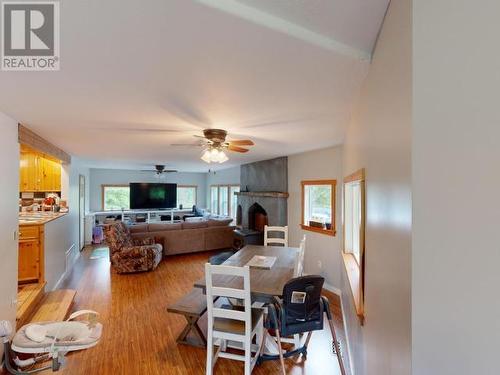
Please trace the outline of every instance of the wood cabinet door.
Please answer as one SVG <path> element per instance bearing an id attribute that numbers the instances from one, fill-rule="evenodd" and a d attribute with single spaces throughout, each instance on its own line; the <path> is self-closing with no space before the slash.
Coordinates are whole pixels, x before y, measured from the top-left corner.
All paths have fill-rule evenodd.
<path id="1" fill-rule="evenodd" d="M 20 159 L 20 168 L 19 187 L 21 192 L 35 192 L 39 191 L 44 192 L 56 192 L 61 191 L 61 166 L 58 162 L 48 159 L 34 152 L 21 152 Z"/>
<path id="2" fill-rule="evenodd" d="M 47 159 L 40 157 L 39 160 L 39 165 L 40 181 L 39 190 L 42 191 L 51 191 L 53 183 L 51 161 Z"/>
<path id="3" fill-rule="evenodd" d="M 40 191 L 52 192 L 61 191 L 61 168 L 60 164 L 54 161 L 44 158 L 40 158 L 39 167 L 41 170 L 41 180 L 39 188 Z"/>
<path id="4" fill-rule="evenodd" d="M 19 253 L 18 274 L 18 278 L 20 282 L 38 281 L 40 277 L 40 252 L 39 239 L 34 239 L 32 240 L 23 240 L 19 242 Z"/>
<path id="5" fill-rule="evenodd" d="M 43 191 L 44 171 L 44 158 L 40 156 L 36 155 L 35 156 L 35 172 L 34 170 L 35 178 L 35 191 Z"/>
<path id="6" fill-rule="evenodd" d="M 27 190 L 28 188 L 28 175 L 29 171 L 28 164 L 28 154 L 23 152 L 21 152 L 20 157 L 20 164 L 19 185 L 19 190 L 22 192 Z"/>
<path id="7" fill-rule="evenodd" d="M 53 192 L 60 191 L 61 191 L 61 165 L 58 163 L 54 161 L 50 160 L 48 160 L 48 169 L 49 171 L 48 176 L 50 188 L 49 190 Z"/>
<path id="8" fill-rule="evenodd" d="M 20 156 L 20 191 L 26 191 L 30 192 L 37 190 L 38 168 L 38 162 L 37 157 L 34 153 L 26 152 L 22 152 Z"/>
<path id="9" fill-rule="evenodd" d="M 61 190 L 61 178 L 62 176 L 61 167 L 62 169 L 61 164 L 54 162 L 53 165 L 53 184 L 54 190 L 52 191 L 56 191 L 60 192 Z"/>

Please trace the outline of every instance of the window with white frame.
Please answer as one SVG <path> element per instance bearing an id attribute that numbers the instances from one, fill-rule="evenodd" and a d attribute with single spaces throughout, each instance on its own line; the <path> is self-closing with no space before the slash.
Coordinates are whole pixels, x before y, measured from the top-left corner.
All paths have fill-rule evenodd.
<path id="1" fill-rule="evenodd" d="M 225 216 L 229 216 L 229 186 L 219 186 L 219 214 Z"/>
<path id="2" fill-rule="evenodd" d="M 126 210 L 130 209 L 130 189 L 128 185 L 102 185 L 102 206 L 104 211 L 109 211 Z"/>
<path id="3" fill-rule="evenodd" d="M 231 186 L 230 187 L 230 216 L 235 220 L 236 220 L 237 212 L 237 197 L 236 193 L 240 191 L 240 186 L 238 185 L 233 185 Z"/>
<path id="4" fill-rule="evenodd" d="M 237 209 L 237 202 L 235 192 L 238 192 L 240 189 L 239 185 L 212 185 L 210 188 L 210 206 L 212 214 L 217 214 L 221 215 L 228 216 L 235 218 Z"/>
<path id="5" fill-rule="evenodd" d="M 219 206 L 219 191 L 218 186 L 211 186 L 210 191 L 210 209 L 212 214 L 218 214 Z"/>
<path id="6" fill-rule="evenodd" d="M 345 203 L 344 224 L 345 225 L 344 229 L 345 243 L 344 251 L 353 255 L 358 263 L 360 262 L 361 231 L 362 209 L 362 203 L 361 196 L 362 192 L 361 185 L 361 181 L 355 181 L 344 184 L 345 191 L 344 194 Z"/>
<path id="7" fill-rule="evenodd" d="M 177 185 L 177 207 L 180 208 L 181 204 L 183 208 L 191 208 L 196 205 L 197 197 L 197 186 L 191 185 Z"/>
<path id="8" fill-rule="evenodd" d="M 343 257 L 345 268 L 355 304 L 356 312 L 362 325 L 364 321 L 364 265 L 365 247 L 364 243 L 365 221 L 365 170 L 361 169 L 356 172 L 344 178 L 344 197 L 343 201 L 344 213 L 344 230 Z"/>

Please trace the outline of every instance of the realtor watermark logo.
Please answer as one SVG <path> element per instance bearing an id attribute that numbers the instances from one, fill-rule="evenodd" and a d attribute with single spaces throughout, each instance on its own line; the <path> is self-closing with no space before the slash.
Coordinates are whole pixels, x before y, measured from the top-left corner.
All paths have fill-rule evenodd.
<path id="1" fill-rule="evenodd" d="M 60 70 L 60 36 L 59 1 L 2 1 L 1 6 L 2 13 L 1 17 L 2 23 L 2 44 L 1 69 L 9 71 L 35 71 Z"/>

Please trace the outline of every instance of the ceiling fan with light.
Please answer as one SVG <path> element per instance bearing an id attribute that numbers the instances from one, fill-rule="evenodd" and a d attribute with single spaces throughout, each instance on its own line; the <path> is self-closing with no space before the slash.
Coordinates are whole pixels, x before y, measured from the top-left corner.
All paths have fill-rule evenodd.
<path id="1" fill-rule="evenodd" d="M 177 170 L 173 170 L 165 169 L 165 165 L 156 165 L 155 164 L 154 169 L 146 170 L 141 170 L 144 172 L 153 172 L 159 177 L 163 175 L 164 174 L 170 173 L 174 173 L 178 172 Z"/>
<path id="2" fill-rule="evenodd" d="M 241 146 L 253 146 L 254 142 L 250 140 L 233 140 L 227 141 L 226 138 L 228 134 L 226 130 L 220 129 L 205 129 L 202 136 L 195 135 L 195 137 L 204 139 L 199 144 L 173 144 L 173 146 L 187 146 L 204 147 L 204 151 L 201 157 L 202 160 L 208 163 L 222 163 L 229 160 L 225 152 L 226 151 L 245 153 L 249 151 L 249 149 Z"/>

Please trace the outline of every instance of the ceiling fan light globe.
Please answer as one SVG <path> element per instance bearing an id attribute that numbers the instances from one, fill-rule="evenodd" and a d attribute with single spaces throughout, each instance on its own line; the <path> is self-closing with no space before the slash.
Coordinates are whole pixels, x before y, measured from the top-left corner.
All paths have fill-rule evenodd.
<path id="1" fill-rule="evenodd" d="M 229 160 L 229 159 L 226 154 L 225 154 L 222 150 L 219 154 L 218 162 L 221 163 L 223 163 Z"/>
<path id="2" fill-rule="evenodd" d="M 201 161 L 202 160 L 207 163 L 211 163 L 212 159 L 211 158 L 211 154 L 209 150 L 205 150 L 205 151 L 201 157 Z"/>

